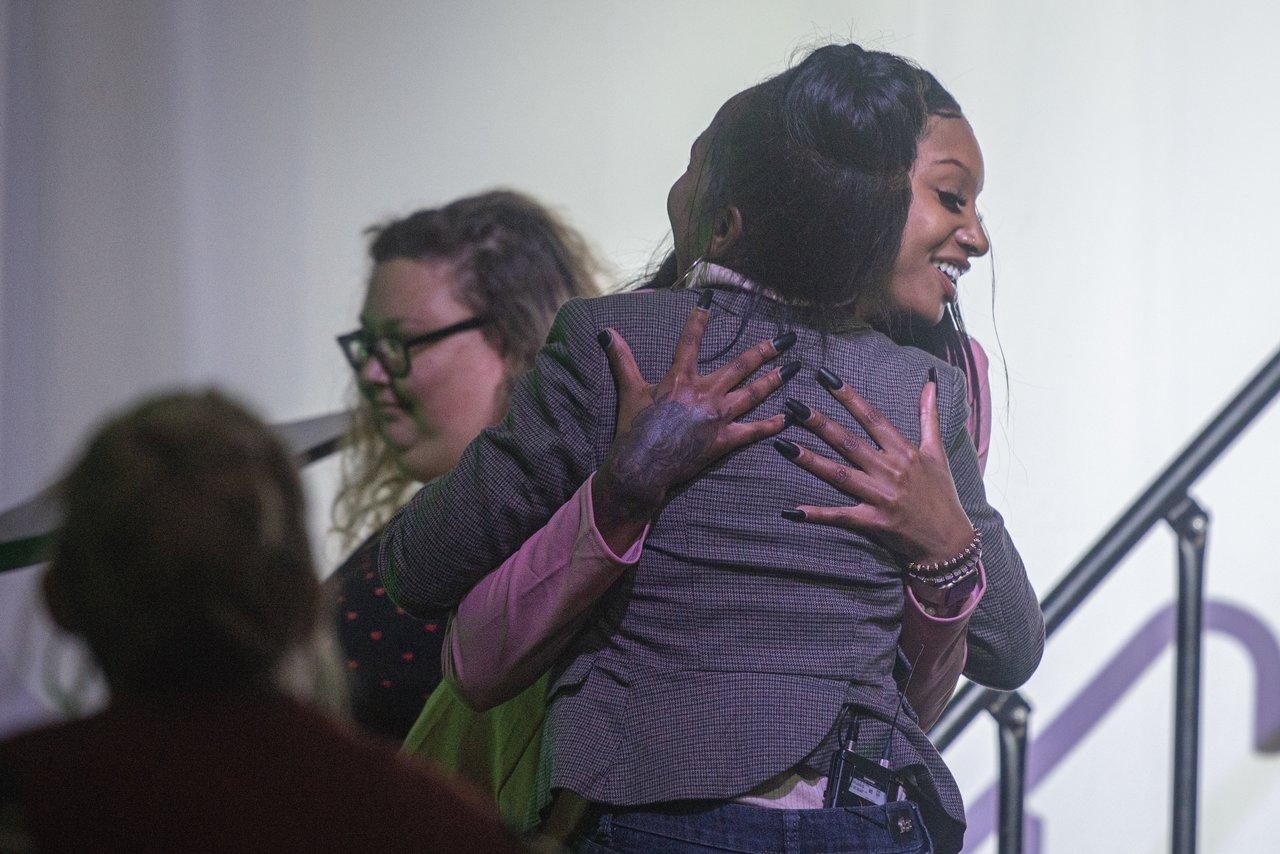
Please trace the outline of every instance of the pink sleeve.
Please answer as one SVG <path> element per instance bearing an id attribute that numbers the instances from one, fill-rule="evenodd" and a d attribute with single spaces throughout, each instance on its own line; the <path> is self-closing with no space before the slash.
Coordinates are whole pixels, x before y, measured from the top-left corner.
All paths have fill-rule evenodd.
<path id="1" fill-rule="evenodd" d="M 986 590 L 986 571 L 979 565 L 978 580 L 970 594 L 955 613 L 947 616 L 935 616 L 928 613 L 913 592 L 910 584 L 906 585 L 905 599 L 899 647 L 914 664 L 905 696 L 917 714 L 922 729 L 926 729 L 940 716 L 953 692 L 967 660 L 966 632 L 970 617 Z"/>
<path id="2" fill-rule="evenodd" d="M 966 632 L 969 619 L 986 589 L 985 571 L 980 567 L 978 584 L 955 613 L 942 616 L 927 613 L 907 583 L 899 646 L 909 659 L 916 662 L 906 696 L 919 717 L 921 728 L 926 729 L 940 716 L 958 681 L 967 660 Z M 980 468 L 985 471 L 990 443 L 992 408 L 990 390 L 988 356 L 976 339 L 970 339 L 978 381 L 976 406 L 970 413 L 968 428 L 975 443 Z"/>
<path id="3" fill-rule="evenodd" d="M 483 578 L 462 600 L 447 629 L 442 652 L 442 667 L 446 678 L 454 682 L 461 697 L 478 710 L 491 708 L 518 694 L 544 674 L 571 639 L 598 600 L 621 575 L 638 561 L 648 528 L 621 558 L 612 552 L 596 528 L 591 501 L 592 475 L 549 521 L 498 568 Z"/>
<path id="4" fill-rule="evenodd" d="M 990 442 L 992 406 L 989 373 L 989 358 L 977 340 L 971 338 L 970 343 L 973 354 L 976 373 L 979 379 L 977 394 L 977 406 L 970 414 L 968 427 L 976 447 L 980 468 L 985 471 Z"/>

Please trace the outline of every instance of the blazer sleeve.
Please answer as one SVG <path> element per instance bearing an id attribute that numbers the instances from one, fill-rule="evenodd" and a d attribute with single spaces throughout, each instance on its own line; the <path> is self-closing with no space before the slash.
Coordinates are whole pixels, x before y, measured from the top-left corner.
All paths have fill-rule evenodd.
<path id="1" fill-rule="evenodd" d="M 451 610 L 486 573 L 499 566 L 548 521 L 598 465 L 598 431 L 612 429 L 616 394 L 612 382 L 604 382 L 608 366 L 595 338 L 597 331 L 589 300 L 573 300 L 560 309 L 532 370 L 516 383 L 508 416 L 497 426 L 487 429 L 468 446 L 454 470 L 424 486 L 392 519 L 383 538 L 377 563 L 389 596 L 411 613 Z M 599 417 L 601 408 L 608 406 L 609 419 Z"/>
<path id="2" fill-rule="evenodd" d="M 548 670 L 585 622 L 604 593 L 639 560 L 648 527 L 622 556 L 615 554 L 595 526 L 589 477 L 570 501 L 556 511 L 549 522 L 521 546 L 502 566 L 479 581 L 461 602 L 449 624 L 442 650 L 442 671 L 473 709 L 487 710 L 519 694 Z"/>
<path id="3" fill-rule="evenodd" d="M 964 672 L 972 681 L 1001 690 L 1013 690 L 1025 682 L 1037 667 L 1043 651 L 1044 623 L 1037 596 L 1031 586 L 1025 568 L 1000 515 L 987 501 L 977 454 L 967 428 L 968 408 L 963 374 L 949 365 L 944 372 L 952 379 L 941 389 L 940 410 L 944 414 L 943 435 L 958 495 L 971 523 L 981 532 L 986 590 L 971 616 L 968 627 L 968 656 Z M 945 370 L 939 366 L 940 377 Z"/>

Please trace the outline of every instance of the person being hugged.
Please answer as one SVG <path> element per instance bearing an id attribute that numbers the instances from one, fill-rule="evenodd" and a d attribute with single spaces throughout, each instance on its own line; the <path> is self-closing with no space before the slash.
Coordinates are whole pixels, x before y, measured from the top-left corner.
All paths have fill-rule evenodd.
<path id="1" fill-rule="evenodd" d="M 548 789 L 574 793 L 596 806 L 576 846 L 583 851 L 726 850 L 780 847 L 802 827 L 798 850 L 958 851 L 964 814 L 956 785 L 910 709 L 903 711 L 894 677 L 908 569 L 932 583 L 938 569 L 975 574 L 977 545 L 989 587 L 970 628 L 969 673 L 992 684 L 1019 683 L 1037 663 L 1044 625 L 1017 551 L 982 491 L 980 466 L 969 432 L 965 380 L 954 366 L 873 330 L 890 287 L 912 198 L 912 169 L 929 114 L 919 70 L 894 55 L 836 44 L 818 49 L 793 68 L 728 100 L 695 144 L 689 167 L 669 196 L 678 288 L 571 301 L 561 310 L 532 373 L 516 387 L 510 416 L 471 444 L 455 469 L 423 490 L 389 523 L 378 561 L 388 590 L 409 611 L 454 606 L 589 480 L 594 509 L 615 551 L 648 530 L 636 567 L 603 595 L 552 671 L 543 763 Z M 836 450 L 871 447 L 910 494 L 919 483 L 934 497 L 930 523 L 873 538 L 866 523 L 816 525 L 818 508 L 849 506 L 847 472 L 825 479 L 783 462 L 763 439 L 782 429 L 786 397 L 807 409 L 806 428 L 833 393 L 844 406 L 824 415 L 850 434 Z M 909 796 L 855 808 L 823 808 L 823 792 L 831 757 L 856 717 L 854 750 L 884 759 Z M 921 432 L 921 403 L 936 410 L 936 433 Z M 798 430 L 790 444 L 819 456 Z"/>

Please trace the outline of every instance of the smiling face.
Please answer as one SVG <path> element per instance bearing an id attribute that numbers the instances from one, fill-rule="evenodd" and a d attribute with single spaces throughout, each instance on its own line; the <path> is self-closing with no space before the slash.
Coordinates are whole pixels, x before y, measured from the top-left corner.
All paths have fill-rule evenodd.
<path id="1" fill-rule="evenodd" d="M 452 469 L 471 440 L 501 418 L 506 408 L 506 367 L 500 353 L 486 338 L 482 327 L 410 349 L 410 372 L 405 378 L 390 378 L 376 359 L 369 359 L 357 376 L 360 389 L 371 404 L 381 437 L 394 449 L 404 470 L 423 483 Z M 415 259 L 395 258 L 375 266 L 361 314 L 362 328 L 371 334 L 409 338 L 471 318 L 476 313 L 458 299 L 457 269 L 451 261 L 431 258 Z"/>
<path id="2" fill-rule="evenodd" d="M 919 144 L 911 176 L 913 197 L 889 289 L 889 301 L 892 312 L 906 314 L 932 325 L 942 320 L 945 305 L 957 298 L 957 279 L 969 269 L 969 259 L 986 254 L 989 242 L 974 203 L 984 184 L 984 166 L 981 151 L 969 123 L 964 118 L 931 116 Z"/>

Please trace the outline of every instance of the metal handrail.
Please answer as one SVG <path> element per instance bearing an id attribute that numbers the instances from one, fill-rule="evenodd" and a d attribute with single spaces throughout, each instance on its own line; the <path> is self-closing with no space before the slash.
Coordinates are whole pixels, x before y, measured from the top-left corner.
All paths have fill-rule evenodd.
<path id="1" fill-rule="evenodd" d="M 43 562 L 49 557 L 53 534 L 59 523 L 59 511 L 51 490 L 47 489 L 37 495 L 0 514 L 0 573 Z M 334 452 L 350 425 L 350 413 L 338 412 L 321 416 L 273 425 L 273 429 L 300 466 L 314 462 Z"/>
<path id="2" fill-rule="evenodd" d="M 1126 509 L 1042 601 L 1047 637 L 1051 637 L 1151 529 L 1165 517 L 1204 473 L 1280 392 L 1280 348 L 1272 355 L 1200 432 Z M 978 714 L 988 709 L 1003 693 L 968 682 L 958 691 L 929 734 L 940 751 L 949 746 Z"/>

